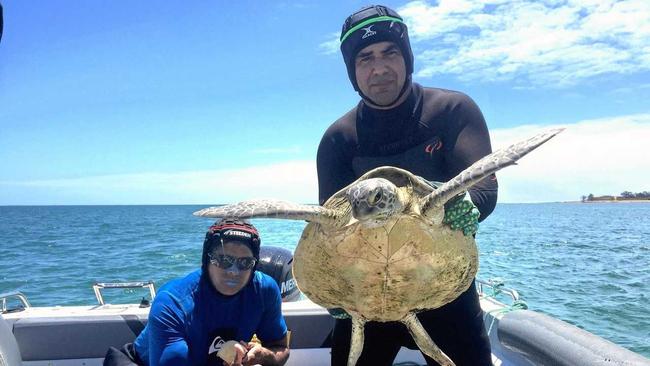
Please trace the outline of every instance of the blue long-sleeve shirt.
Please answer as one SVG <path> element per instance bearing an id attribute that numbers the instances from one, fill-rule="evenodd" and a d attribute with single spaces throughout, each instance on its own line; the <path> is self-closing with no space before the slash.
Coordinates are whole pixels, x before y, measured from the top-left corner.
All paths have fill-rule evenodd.
<path id="1" fill-rule="evenodd" d="M 200 269 L 183 278 L 171 281 L 160 289 L 152 305 L 147 325 L 134 343 L 136 352 L 141 361 L 148 365 L 208 365 L 217 360 L 216 355 L 222 344 L 229 340 L 250 340 L 254 333 L 263 342 L 273 341 L 281 339 L 286 335 L 287 329 L 281 311 L 281 296 L 276 282 L 267 275 L 256 271 L 251 281 L 238 293 L 232 296 L 225 296 L 216 291 L 206 276 L 201 276 Z"/>

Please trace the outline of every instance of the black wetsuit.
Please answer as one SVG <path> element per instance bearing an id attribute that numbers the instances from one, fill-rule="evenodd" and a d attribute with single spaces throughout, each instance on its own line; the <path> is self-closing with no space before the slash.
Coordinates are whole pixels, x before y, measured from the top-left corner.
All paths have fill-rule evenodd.
<path id="1" fill-rule="evenodd" d="M 372 109 L 362 102 L 334 123 L 326 132 L 319 145 L 317 160 L 319 187 L 319 200 L 321 205 L 333 194 L 373 168 L 386 165 L 397 166 L 432 181 L 447 181 L 492 150 L 485 121 L 477 105 L 467 96 L 461 93 L 442 89 L 424 88 L 414 82 L 412 92 L 404 103 L 391 110 Z M 490 346 L 484 326 L 478 296 L 473 282 L 471 287 L 456 300 L 440 308 L 419 313 L 418 317 L 436 344 L 458 365 L 491 365 Z M 416 348 L 412 338 L 402 323 L 386 323 L 370 322 L 366 324 L 364 349 L 357 365 L 391 365 L 401 345 Z M 492 175 L 470 188 L 471 199 L 481 212 L 480 221 L 486 218 L 496 206 L 497 179 Z M 349 351 L 351 324 L 349 320 L 337 320 L 333 334 L 332 365 L 346 365 Z M 429 365 L 436 365 L 435 361 L 427 358 Z"/>

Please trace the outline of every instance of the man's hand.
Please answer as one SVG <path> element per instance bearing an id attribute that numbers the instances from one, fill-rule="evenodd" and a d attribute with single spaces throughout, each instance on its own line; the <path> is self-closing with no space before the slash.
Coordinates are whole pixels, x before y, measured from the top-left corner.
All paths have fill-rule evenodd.
<path id="1" fill-rule="evenodd" d="M 469 194 L 465 192 L 464 196 L 452 200 L 445 205 L 445 215 L 443 221 L 446 224 L 453 230 L 462 230 L 463 234 L 466 236 L 474 235 L 478 229 L 478 220 L 480 213 L 471 200 Z"/>
<path id="2" fill-rule="evenodd" d="M 237 345 L 238 352 L 234 362 L 231 365 L 224 362 L 224 366 L 251 366 L 284 365 L 289 357 L 288 338 L 286 334 L 283 338 L 275 341 L 268 342 L 264 345 L 257 342 L 248 342 L 240 341 Z"/>
<path id="3" fill-rule="evenodd" d="M 232 348 L 234 352 L 234 358 L 232 362 L 224 361 L 223 364 L 225 366 L 242 366 L 244 361 L 246 358 L 248 351 L 248 346 L 246 342 L 241 341 L 238 343 L 234 344 Z M 231 356 L 229 353 L 226 358 L 230 358 Z"/>
<path id="4" fill-rule="evenodd" d="M 261 365 L 261 362 L 267 357 L 269 352 L 259 343 L 252 342 L 247 343 L 248 351 L 243 360 L 243 365 L 248 366 L 254 366 Z"/>

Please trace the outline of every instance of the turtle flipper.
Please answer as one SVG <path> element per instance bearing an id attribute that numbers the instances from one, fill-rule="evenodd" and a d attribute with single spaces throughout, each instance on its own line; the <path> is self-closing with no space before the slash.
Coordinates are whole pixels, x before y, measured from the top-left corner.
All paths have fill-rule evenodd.
<path id="1" fill-rule="evenodd" d="M 422 214 L 430 218 L 438 216 L 436 212 L 440 210 L 445 203 L 455 196 L 492 174 L 501 169 L 514 164 L 521 158 L 546 142 L 564 130 L 563 128 L 549 130 L 539 134 L 488 155 L 477 161 L 469 167 L 428 195 L 422 198 L 420 205 Z"/>
<path id="2" fill-rule="evenodd" d="M 193 215 L 201 217 L 220 218 L 230 217 L 245 218 L 276 218 L 296 220 L 304 220 L 330 226 L 339 226 L 339 222 L 347 221 L 345 217 L 340 213 L 334 210 L 315 205 L 307 205 L 277 200 L 249 200 L 230 205 L 211 207 L 194 212 Z"/>
<path id="3" fill-rule="evenodd" d="M 349 354 L 348 359 L 348 366 L 355 366 L 362 352 L 364 343 L 364 329 L 366 321 L 361 317 L 357 315 L 352 315 L 352 322 L 351 341 Z"/>
<path id="4" fill-rule="evenodd" d="M 410 313 L 400 321 L 407 327 L 415 342 L 421 351 L 434 360 L 439 364 L 443 366 L 455 366 L 455 363 L 446 355 L 439 348 L 433 341 L 421 324 L 414 313 Z"/>

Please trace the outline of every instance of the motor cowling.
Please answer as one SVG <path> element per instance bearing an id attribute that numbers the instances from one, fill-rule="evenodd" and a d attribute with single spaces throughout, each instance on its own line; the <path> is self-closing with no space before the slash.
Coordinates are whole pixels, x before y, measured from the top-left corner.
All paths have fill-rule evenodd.
<path id="1" fill-rule="evenodd" d="M 271 246 L 266 246 L 262 245 L 260 249 L 260 258 L 258 263 L 256 269 L 272 277 L 276 282 L 280 289 L 283 302 L 297 301 L 300 297 L 300 292 L 293 277 L 292 268 L 293 256 L 290 250 L 281 247 Z"/>

